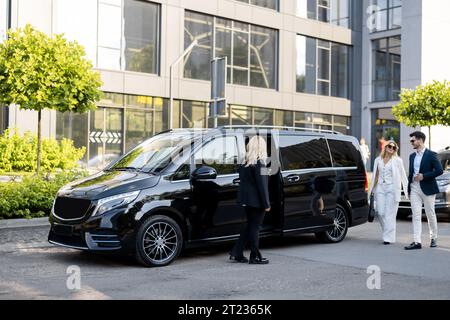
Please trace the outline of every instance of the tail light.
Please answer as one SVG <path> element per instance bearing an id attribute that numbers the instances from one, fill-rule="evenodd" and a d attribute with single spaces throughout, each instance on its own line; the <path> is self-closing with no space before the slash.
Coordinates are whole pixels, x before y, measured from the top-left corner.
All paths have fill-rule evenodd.
<path id="1" fill-rule="evenodd" d="M 368 192 L 369 190 L 369 177 L 367 171 L 365 171 L 365 191 Z"/>

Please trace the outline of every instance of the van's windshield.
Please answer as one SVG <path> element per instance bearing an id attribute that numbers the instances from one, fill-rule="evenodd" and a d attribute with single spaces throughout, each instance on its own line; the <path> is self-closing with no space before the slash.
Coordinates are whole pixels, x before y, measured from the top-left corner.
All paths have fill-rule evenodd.
<path id="1" fill-rule="evenodd" d="M 193 141 L 194 140 L 187 135 L 170 133 L 171 134 L 166 134 L 158 135 L 139 145 L 125 155 L 110 167 L 106 169 L 109 171 L 114 170 L 121 170 L 140 171 L 152 173 L 158 173 L 164 169 L 175 159 L 182 155 L 184 148 L 189 148 Z"/>

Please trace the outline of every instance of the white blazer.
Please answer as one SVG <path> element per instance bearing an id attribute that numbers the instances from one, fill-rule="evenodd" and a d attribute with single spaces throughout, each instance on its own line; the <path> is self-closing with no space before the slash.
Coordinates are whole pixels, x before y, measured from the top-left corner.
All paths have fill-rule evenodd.
<path id="1" fill-rule="evenodd" d="M 401 194 L 402 186 L 406 197 L 409 198 L 408 191 L 408 180 L 402 159 L 399 157 L 394 157 L 390 160 L 393 161 L 392 165 L 394 185 L 395 189 L 395 198 L 397 202 L 401 202 Z M 372 176 L 372 181 L 370 190 L 369 195 L 376 190 L 374 188 L 376 176 L 380 165 L 382 160 L 381 157 L 377 157 L 374 163 L 374 168 Z"/>

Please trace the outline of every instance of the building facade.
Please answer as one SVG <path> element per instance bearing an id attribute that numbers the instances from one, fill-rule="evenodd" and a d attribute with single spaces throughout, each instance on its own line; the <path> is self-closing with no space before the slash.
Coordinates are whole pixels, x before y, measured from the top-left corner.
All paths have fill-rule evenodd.
<path id="1" fill-rule="evenodd" d="M 409 134 L 413 131 L 420 130 L 429 136 L 429 128 L 409 128 L 397 122 L 392 114 L 392 107 L 398 103 L 401 88 L 413 88 L 436 80 L 441 81 L 450 79 L 450 65 L 444 57 L 450 46 L 447 42 L 440 38 L 440 33 L 445 30 L 450 30 L 450 20 L 445 16 L 450 8 L 450 2 L 443 0 L 363 0 L 365 10 L 363 20 L 366 25 L 363 29 L 362 77 L 362 128 L 361 135 L 366 138 L 371 148 L 372 160 L 379 154 L 386 141 L 393 139 L 400 145 L 400 154 L 404 161 L 408 161 L 408 156 L 412 151 Z M 450 127 L 433 127 L 431 131 L 432 142 L 431 150 L 438 151 L 450 145 Z"/>
<path id="2" fill-rule="evenodd" d="M 227 57 L 227 114 L 218 118 L 218 125 L 270 125 L 332 130 L 365 138 L 372 145 L 372 154 L 377 154 L 377 140 L 384 136 L 401 140 L 408 130 L 402 130 L 393 119 L 390 109 L 398 98 L 400 87 L 420 84 L 425 78 L 418 78 L 404 70 L 405 56 L 412 55 L 411 64 L 425 61 L 423 56 L 418 57 L 413 38 L 404 43 L 416 30 L 415 20 L 428 2 L 441 3 L 447 0 L 363 0 L 56 0 L 0 0 L 2 26 L 23 27 L 28 23 L 49 34 L 64 33 L 69 40 L 75 40 L 82 44 L 95 69 L 100 71 L 103 82 L 104 99 L 99 102 L 97 110 L 82 115 L 47 111 L 43 113 L 44 136 L 73 139 L 77 147 L 86 147 L 87 152 L 83 161 L 90 166 L 96 166 L 127 151 L 155 133 L 168 129 L 171 122 L 174 128 L 213 127 L 214 123 L 209 116 L 208 106 L 211 88 L 210 60 L 217 57 Z M 3 127 L 17 127 L 21 131 L 36 131 L 37 114 L 12 106 L 2 113 Z M 170 67 L 194 41 L 198 42 L 182 61 L 174 66 L 173 95 L 175 102 L 170 112 Z M 372 23 L 374 7 L 379 19 Z"/>

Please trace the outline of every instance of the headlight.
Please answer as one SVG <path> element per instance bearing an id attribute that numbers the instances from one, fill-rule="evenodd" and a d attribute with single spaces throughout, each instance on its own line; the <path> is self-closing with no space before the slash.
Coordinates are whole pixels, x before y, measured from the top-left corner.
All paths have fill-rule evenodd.
<path id="1" fill-rule="evenodd" d="M 141 191 L 133 191 L 135 192 L 131 192 L 117 195 L 105 198 L 99 200 L 97 206 L 92 215 L 93 216 L 100 215 L 116 207 L 128 204 L 135 200 L 138 196 L 140 192 Z"/>

